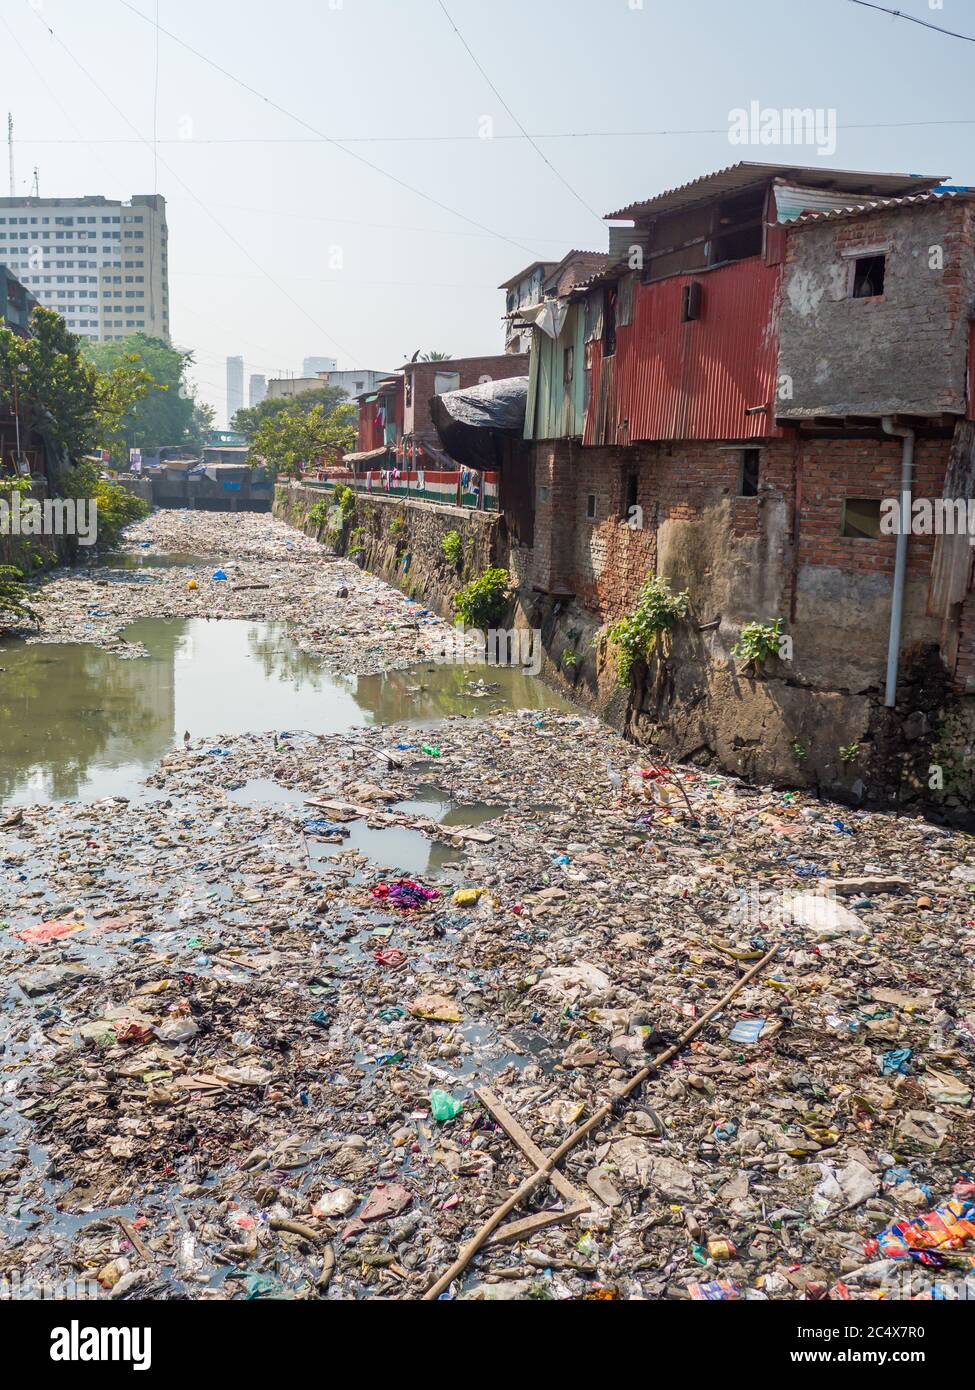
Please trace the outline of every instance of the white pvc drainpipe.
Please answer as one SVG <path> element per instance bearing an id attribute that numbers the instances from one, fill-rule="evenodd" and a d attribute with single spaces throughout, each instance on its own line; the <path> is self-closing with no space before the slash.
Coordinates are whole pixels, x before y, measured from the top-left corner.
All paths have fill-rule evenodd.
<path id="1" fill-rule="evenodd" d="M 902 439 L 900 500 L 900 523 L 896 539 L 895 565 L 889 635 L 886 681 L 885 706 L 891 708 L 896 705 L 897 682 L 908 552 L 908 538 L 911 521 L 912 483 L 915 434 L 911 428 L 894 426 L 893 417 L 883 417 L 882 424 L 885 433 Z"/>

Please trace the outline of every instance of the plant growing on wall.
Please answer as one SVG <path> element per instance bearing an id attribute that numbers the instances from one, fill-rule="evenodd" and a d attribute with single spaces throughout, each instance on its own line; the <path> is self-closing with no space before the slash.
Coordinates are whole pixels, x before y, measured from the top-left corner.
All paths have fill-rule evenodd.
<path id="1" fill-rule="evenodd" d="M 839 752 L 840 758 L 846 765 L 855 762 L 860 755 L 860 744 L 856 742 L 840 747 Z"/>
<path id="2" fill-rule="evenodd" d="M 28 601 L 28 591 L 23 582 L 23 573 L 19 568 L 9 565 L 0 565 L 0 632 L 29 624 L 37 626 L 40 621 L 37 614 Z"/>
<path id="3" fill-rule="evenodd" d="M 648 660 L 662 636 L 688 615 L 690 604 L 689 592 L 673 593 L 668 579 L 651 575 L 645 581 L 640 591 L 634 612 L 620 619 L 610 630 L 609 637 L 616 649 L 618 683 L 625 688 L 629 684 L 634 666 Z"/>
<path id="4" fill-rule="evenodd" d="M 449 565 L 456 567 L 460 561 L 463 551 L 463 543 L 460 533 L 452 529 L 443 536 L 441 543 L 443 554 Z"/>
<path id="5" fill-rule="evenodd" d="M 508 570 L 498 567 L 493 567 L 486 570 L 457 593 L 453 601 L 455 613 L 468 625 L 482 630 L 497 626 L 505 617 L 511 598 L 511 580 Z"/>
<path id="6" fill-rule="evenodd" d="M 782 618 L 777 618 L 774 623 L 768 624 L 754 622 L 744 625 L 737 641 L 731 654 L 757 669 L 763 666 L 769 656 L 778 654 L 782 639 L 781 630 Z"/>

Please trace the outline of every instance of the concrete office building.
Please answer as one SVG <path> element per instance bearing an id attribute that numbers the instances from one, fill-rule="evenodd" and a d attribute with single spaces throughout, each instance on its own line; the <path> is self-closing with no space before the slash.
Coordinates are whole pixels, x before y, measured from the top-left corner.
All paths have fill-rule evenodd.
<path id="1" fill-rule="evenodd" d="M 168 271 L 168 236 L 164 198 L 159 195 L 135 195 L 127 202 L 96 196 L 73 198 L 0 198 L 0 258 L 43 306 L 57 311 L 76 335 L 98 342 L 119 340 L 140 333 L 170 342 Z"/>
<path id="2" fill-rule="evenodd" d="M 252 374 L 249 379 L 248 406 L 253 407 L 263 402 L 267 395 L 267 385 L 266 376 L 259 374 Z"/>
<path id="3" fill-rule="evenodd" d="M 337 367 L 337 359 L 333 357 L 314 356 L 304 358 L 301 375 L 305 378 L 312 378 L 323 372 L 334 371 Z"/>

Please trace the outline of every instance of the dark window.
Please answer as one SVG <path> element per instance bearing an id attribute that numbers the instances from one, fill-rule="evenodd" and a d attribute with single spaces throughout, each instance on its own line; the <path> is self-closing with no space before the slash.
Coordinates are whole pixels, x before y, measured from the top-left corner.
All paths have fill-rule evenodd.
<path id="1" fill-rule="evenodd" d="M 845 498 L 841 532 L 843 536 L 857 538 L 878 538 L 880 534 L 880 508 L 881 504 L 879 499 Z"/>
<path id="2" fill-rule="evenodd" d="M 758 495 L 759 479 L 760 450 L 756 448 L 749 448 L 742 451 L 739 480 L 738 495 L 742 497 L 753 497 Z"/>
<path id="3" fill-rule="evenodd" d="M 596 515 L 596 494 L 587 494 L 587 500 L 586 513 L 587 519 L 595 519 Z"/>
<path id="4" fill-rule="evenodd" d="M 638 472 L 630 470 L 626 475 L 625 479 L 623 517 L 628 518 L 633 510 L 637 505 L 639 476 Z"/>
<path id="5" fill-rule="evenodd" d="M 563 380 L 564 384 L 569 384 L 573 381 L 574 373 L 574 346 L 570 345 L 563 350 Z"/>
<path id="6" fill-rule="evenodd" d="M 605 293 L 604 306 L 603 337 L 603 349 L 604 357 L 609 357 L 614 355 L 616 351 L 616 313 L 617 291 L 615 286 L 607 286 Z"/>
<path id="7" fill-rule="evenodd" d="M 700 319 L 701 309 L 702 287 L 700 282 L 693 281 L 683 286 L 682 301 L 682 322 L 688 322 Z"/>
<path id="8" fill-rule="evenodd" d="M 885 275 L 885 255 L 860 257 L 855 261 L 852 290 L 852 298 L 868 298 L 880 296 L 884 293 Z"/>

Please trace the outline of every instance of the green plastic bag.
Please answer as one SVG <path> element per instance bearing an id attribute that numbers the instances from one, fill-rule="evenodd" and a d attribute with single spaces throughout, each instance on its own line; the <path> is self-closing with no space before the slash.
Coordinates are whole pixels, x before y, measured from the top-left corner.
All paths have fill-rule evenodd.
<path id="1" fill-rule="evenodd" d="M 436 1121 L 441 1122 L 451 1120 L 461 1113 L 464 1102 L 457 1100 L 447 1092 L 436 1087 L 431 1093 L 430 1100 L 431 1114 Z"/>

